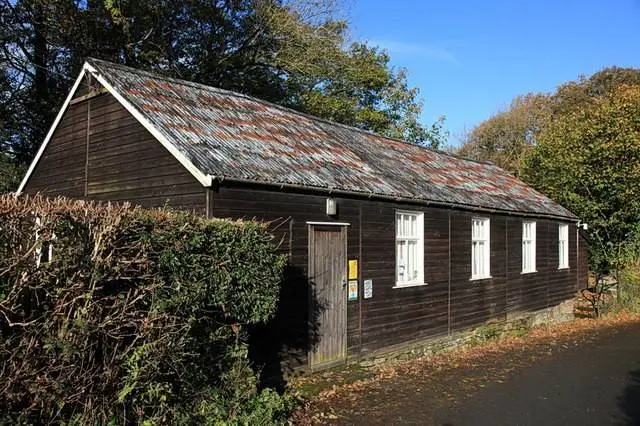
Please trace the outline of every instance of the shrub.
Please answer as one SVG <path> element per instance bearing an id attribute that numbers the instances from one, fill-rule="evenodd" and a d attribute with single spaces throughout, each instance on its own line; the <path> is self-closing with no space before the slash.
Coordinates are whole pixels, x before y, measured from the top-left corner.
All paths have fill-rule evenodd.
<path id="1" fill-rule="evenodd" d="M 620 267 L 617 275 L 618 283 L 617 308 L 623 308 L 640 314 L 640 225 L 636 225 L 633 232 L 630 234 L 621 251 L 620 260 Z"/>
<path id="2" fill-rule="evenodd" d="M 262 223 L 205 219 L 189 213 L 134 208 L 128 205 L 100 204 L 56 198 L 1 196 L 0 201 L 0 359 L 0 422 L 25 423 L 60 422 L 74 424 L 116 423 L 175 424 L 210 423 L 277 423 L 286 413 L 286 403 L 270 390 L 257 391 L 256 375 L 247 359 L 246 330 L 249 325 L 263 323 L 274 315 L 284 261 Z"/>

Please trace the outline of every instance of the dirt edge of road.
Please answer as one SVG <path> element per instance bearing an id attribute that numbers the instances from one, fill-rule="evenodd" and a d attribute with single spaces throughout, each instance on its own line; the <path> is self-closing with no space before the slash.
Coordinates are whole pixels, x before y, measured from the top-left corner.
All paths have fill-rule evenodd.
<path id="1" fill-rule="evenodd" d="M 331 371 L 298 378 L 291 383 L 292 388 L 303 395 L 304 403 L 294 414 L 292 420 L 295 425 L 351 423 L 350 419 L 365 415 L 370 408 L 383 409 L 393 409 L 394 401 L 386 397 L 392 388 L 395 395 L 422 393 L 428 393 L 431 406 L 424 409 L 435 409 L 444 405 L 455 406 L 461 394 L 468 396 L 480 390 L 490 382 L 501 382 L 512 372 L 545 357 L 549 357 L 558 352 L 577 346 L 627 324 L 640 322 L 640 315 L 622 312 L 597 319 L 576 319 L 560 324 L 539 326 L 520 334 L 485 341 L 473 346 L 422 357 L 366 368 L 354 365 Z"/>

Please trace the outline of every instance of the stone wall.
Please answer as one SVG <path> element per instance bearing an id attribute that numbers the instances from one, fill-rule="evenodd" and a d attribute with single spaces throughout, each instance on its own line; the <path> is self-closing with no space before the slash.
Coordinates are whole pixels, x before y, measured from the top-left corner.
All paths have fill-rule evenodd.
<path id="1" fill-rule="evenodd" d="M 443 337 L 427 339 L 393 347 L 389 347 L 384 350 L 372 353 L 365 357 L 349 359 L 348 364 L 359 364 L 363 367 L 369 367 L 390 362 L 406 360 L 417 357 L 433 355 L 440 352 L 473 346 L 480 342 L 509 335 L 523 334 L 529 329 L 543 325 L 550 325 L 569 321 L 574 318 L 574 310 L 575 300 L 573 299 L 555 306 L 533 312 L 512 316 L 505 321 L 487 323 L 477 327 Z"/>

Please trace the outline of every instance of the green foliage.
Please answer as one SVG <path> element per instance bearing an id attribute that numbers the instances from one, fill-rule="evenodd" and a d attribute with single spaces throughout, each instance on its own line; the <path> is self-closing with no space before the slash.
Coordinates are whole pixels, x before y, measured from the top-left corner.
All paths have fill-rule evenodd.
<path id="1" fill-rule="evenodd" d="M 3 194 L 13 192 L 18 188 L 20 181 L 26 170 L 24 166 L 18 164 L 12 159 L 0 153 L 0 194 Z"/>
<path id="2" fill-rule="evenodd" d="M 22 164 L 30 160 L 41 142 L 85 57 L 92 56 L 167 75 L 244 93 L 343 123 L 436 147 L 446 138 L 441 120 L 426 128 L 420 121 L 422 106 L 417 90 L 408 86 L 405 70 L 391 67 L 388 53 L 362 43 L 351 43 L 348 37 L 348 24 L 340 15 L 339 8 L 333 0 L 268 0 L 208 1 L 102 0 L 83 2 L 31 0 L 0 1 L 0 39 L 8 48 L 0 51 L 0 99 L 13 98 L 11 103 L 1 103 L 0 118 L 4 135 L 0 134 L 0 151 L 8 153 Z"/>
<path id="3" fill-rule="evenodd" d="M 497 114 L 475 127 L 466 137 L 457 154 L 482 161 L 489 161 L 510 172 L 520 177 L 523 160 L 535 144 L 540 132 L 549 118 L 550 110 L 549 104 L 550 100 L 549 96 L 540 94 L 530 94 L 515 98 L 508 109 Z"/>
<path id="4" fill-rule="evenodd" d="M 623 245 L 621 250 L 619 274 L 617 274 L 618 284 L 618 293 L 615 305 L 611 306 L 609 310 L 615 310 L 624 309 L 631 312 L 640 313 L 640 224 L 637 224 L 631 235 Z"/>
<path id="5" fill-rule="evenodd" d="M 623 85 L 640 85 L 640 69 L 611 67 L 602 70 L 589 77 L 581 77 L 577 80 L 562 84 L 554 93 L 533 93 L 516 97 L 506 110 L 499 112 L 475 127 L 465 138 L 462 145 L 458 151 L 460 155 L 480 160 L 492 162 L 517 176 L 522 177 L 523 163 L 537 143 L 542 132 L 556 121 L 572 121 L 571 113 L 577 113 L 592 102 L 594 98 L 606 96 L 614 89 Z"/>
<path id="6" fill-rule="evenodd" d="M 256 376 L 247 358 L 246 331 L 249 325 L 265 323 L 276 311 L 284 261 L 262 223 L 204 219 L 192 214 L 69 201 L 5 196 L 0 197 L 0 356 L 0 418 L 11 423 L 67 422 L 71 424 L 135 423 L 150 424 L 259 424 L 283 422 L 289 408 L 288 402 L 270 390 L 259 391 Z"/>
<path id="7" fill-rule="evenodd" d="M 583 104 L 580 109 L 572 109 L 565 115 L 557 115 L 542 132 L 535 148 L 525 163 L 524 178 L 535 187 L 568 208 L 589 224 L 591 259 L 592 267 L 602 271 L 618 267 L 621 247 L 640 220 L 640 124 L 640 86 L 624 86 L 615 88 L 605 96 L 590 98 L 589 104 Z"/>
<path id="8" fill-rule="evenodd" d="M 474 330 L 472 342 L 476 344 L 499 338 L 502 334 L 504 330 L 504 324 L 494 323 L 489 323 L 491 324 L 486 324 L 479 327 Z"/>

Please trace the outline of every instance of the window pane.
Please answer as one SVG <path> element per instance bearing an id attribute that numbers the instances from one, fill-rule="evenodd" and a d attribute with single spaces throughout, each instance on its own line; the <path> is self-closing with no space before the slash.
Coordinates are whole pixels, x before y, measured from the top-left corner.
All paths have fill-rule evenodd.
<path id="1" fill-rule="evenodd" d="M 417 267 L 417 243 L 414 241 L 410 241 L 408 244 L 408 267 L 407 280 L 413 280 L 417 279 L 418 268 Z"/>
<path id="2" fill-rule="evenodd" d="M 422 227 L 422 213 L 410 213 L 396 212 L 396 283 L 411 283 L 423 280 L 423 261 L 424 233 Z"/>
<path id="3" fill-rule="evenodd" d="M 472 278 L 480 278 L 489 276 L 490 273 L 488 265 L 489 259 L 489 219 L 477 218 L 472 219 L 472 251 L 471 266 Z"/>
<path id="4" fill-rule="evenodd" d="M 411 227 L 410 235 L 414 237 L 417 237 L 418 232 L 417 231 L 417 220 L 416 216 L 412 215 L 411 217 L 410 215 Z"/>
<path id="5" fill-rule="evenodd" d="M 405 261 L 404 280 L 406 281 L 410 281 L 411 279 L 411 272 L 409 262 L 410 262 L 410 258 L 409 247 L 408 243 L 405 243 L 403 247 L 405 252 L 404 255 Z"/>
<path id="6" fill-rule="evenodd" d="M 403 236 L 407 236 L 410 235 L 409 224 L 409 219 L 407 215 L 403 215 L 403 230 L 402 234 Z"/>
<path id="7" fill-rule="evenodd" d="M 560 267 L 564 266 L 564 241 L 560 240 L 559 243 L 559 254 L 558 252 L 559 260 L 559 265 Z"/>
<path id="8" fill-rule="evenodd" d="M 406 275 L 405 273 L 406 269 L 405 252 L 404 247 L 407 243 L 404 241 L 397 241 L 397 271 L 398 281 L 404 281 Z"/>
<path id="9" fill-rule="evenodd" d="M 488 244 L 484 243 L 482 245 L 482 258 L 481 275 L 484 276 L 488 276 L 489 272 L 487 266 L 489 258 L 488 248 Z"/>
<path id="10" fill-rule="evenodd" d="M 411 281 L 413 277 L 414 266 L 415 258 L 413 251 L 414 247 L 413 246 L 413 242 L 408 242 L 407 247 L 407 266 L 405 280 L 407 281 Z"/>
<path id="11" fill-rule="evenodd" d="M 404 234 L 405 236 L 409 236 L 411 235 L 410 224 L 410 216 L 408 215 L 404 215 Z"/>
<path id="12" fill-rule="evenodd" d="M 477 243 L 476 241 L 472 241 L 472 277 L 476 275 L 477 275 L 477 269 L 476 265 L 477 257 L 476 253 Z"/>

